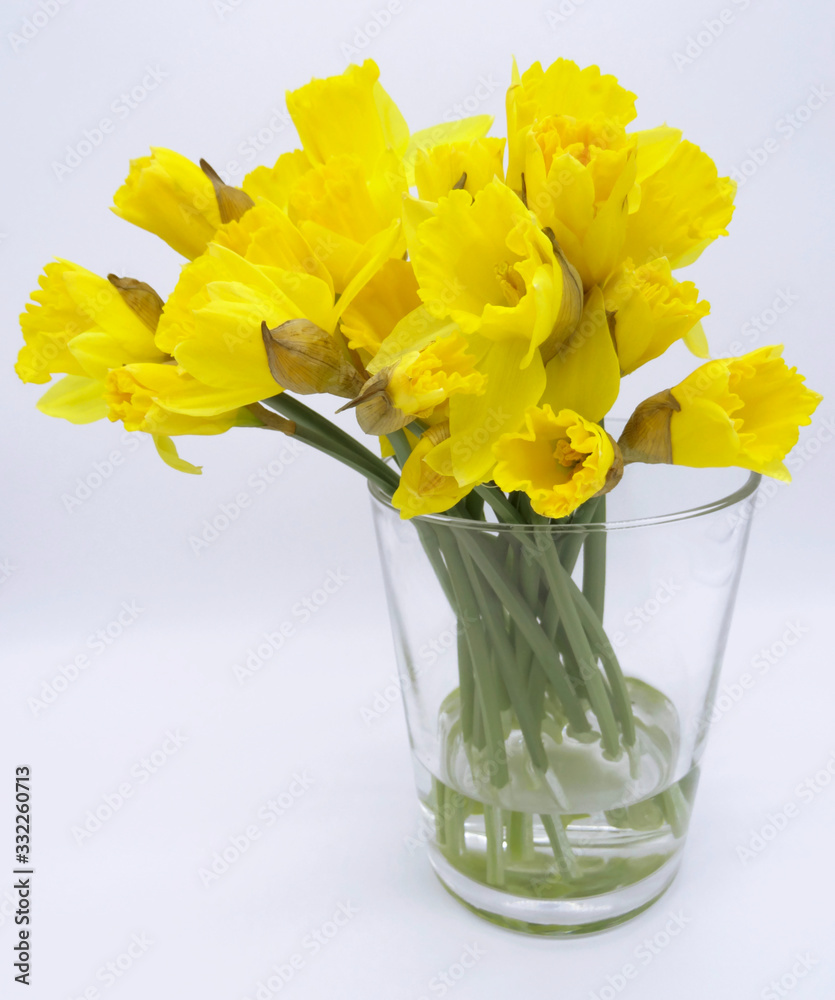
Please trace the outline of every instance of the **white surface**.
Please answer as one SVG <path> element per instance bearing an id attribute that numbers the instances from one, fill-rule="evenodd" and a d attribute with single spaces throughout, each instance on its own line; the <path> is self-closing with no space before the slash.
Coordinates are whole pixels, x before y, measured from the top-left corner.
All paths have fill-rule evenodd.
<path id="1" fill-rule="evenodd" d="M 206 467 L 202 479 L 177 475 L 160 464 L 149 444 L 129 454 L 116 426 L 71 427 L 34 410 L 38 388 L 18 385 L 10 369 L 18 344 L 16 316 L 51 255 L 149 280 L 164 294 L 177 278 L 177 255 L 106 211 L 130 158 L 163 144 L 224 169 L 251 133 L 268 127 L 285 88 L 344 68 L 342 48 L 384 2 L 333 0 L 315 4 L 68 0 L 30 42 L 14 51 L 8 36 L 39 8 L 34 2 L 6 4 L 2 13 L 3 183 L 0 253 L 4 342 L 0 406 L 4 431 L 0 556 L 15 568 L 2 584 L 3 712 L 0 734 L 0 996 L 16 996 L 10 960 L 13 929 L 3 899 L 12 871 L 11 779 L 16 764 L 32 766 L 36 867 L 33 998 L 80 998 L 91 986 L 115 1000 L 180 997 L 241 1000 L 297 953 L 303 960 L 281 996 L 382 999 L 442 996 L 436 978 L 475 943 L 484 953 L 448 993 L 461 1000 L 525 995 L 607 1000 L 607 978 L 624 987 L 613 995 L 645 998 L 760 997 L 806 953 L 817 963 L 785 995 L 826 1000 L 835 985 L 832 855 L 835 787 L 799 797 L 798 786 L 833 758 L 831 462 L 833 402 L 825 402 L 805 442 L 794 487 L 777 489 L 756 523 L 723 681 L 753 672 L 757 682 L 714 726 L 683 872 L 663 902 L 626 927 L 587 940 L 548 942 L 497 930 L 467 913 L 441 890 L 421 853 L 408 850 L 418 820 L 402 713 L 396 704 L 368 726 L 361 717 L 394 674 L 391 646 L 364 485 L 317 455 L 302 453 L 260 494 L 251 477 L 284 449 L 280 440 L 254 431 L 183 443 L 182 453 Z M 777 148 L 740 191 L 731 238 L 714 245 L 690 273 L 714 307 L 706 328 L 714 344 L 787 342 L 787 356 L 826 393 L 833 368 L 831 278 L 833 99 L 788 137 L 784 120 L 816 86 L 832 89 L 832 6 L 821 2 L 726 2 L 735 15 L 716 40 L 679 72 L 673 55 L 723 9 L 722 1 L 553 0 L 551 25 L 543 2 L 413 0 L 366 48 L 415 130 L 448 116 L 486 80 L 493 91 L 477 110 L 501 114 L 512 51 L 523 65 L 564 55 L 615 73 L 639 95 L 639 125 L 677 124 L 729 171 L 772 137 Z M 145 76 L 148 65 L 169 74 L 76 170 L 59 182 L 51 165 Z M 296 631 L 255 677 L 240 685 L 232 670 L 261 635 L 288 621 Z M 253 503 L 211 546 L 195 556 L 188 537 L 244 489 Z M 622 408 L 678 379 L 691 363 L 682 351 L 634 377 Z M 254 822 L 262 832 L 239 863 L 207 887 L 198 870 Z M 27 701 L 85 648 L 91 665 L 37 718 Z M 112 819 L 80 846 L 71 829 L 125 781 L 134 792 Z M 116 447 L 126 461 L 72 514 L 61 500 Z M 735 850 L 790 802 L 798 813 L 755 860 L 743 864 Z M 87 647 L 87 637 L 113 620 L 124 600 L 145 610 L 100 656 Z M 292 611 L 332 570 L 348 579 L 306 625 Z M 258 814 L 264 802 L 290 788 L 295 772 L 314 782 L 270 829 Z M 809 631 L 764 675 L 754 661 L 792 622 Z M 111 987 L 96 975 L 127 948 L 136 933 L 153 943 Z M 746 338 L 748 318 L 763 315 L 781 291 L 796 299 L 767 337 Z M 317 954 L 308 942 L 342 902 L 359 910 Z M 188 738 L 144 783 L 141 760 L 164 744 L 169 729 Z M 647 963 L 642 945 L 680 912 L 688 922 Z M 257 157 L 268 163 L 294 143 L 287 127 Z M 617 979 L 628 962 L 640 970 L 635 980 Z"/>

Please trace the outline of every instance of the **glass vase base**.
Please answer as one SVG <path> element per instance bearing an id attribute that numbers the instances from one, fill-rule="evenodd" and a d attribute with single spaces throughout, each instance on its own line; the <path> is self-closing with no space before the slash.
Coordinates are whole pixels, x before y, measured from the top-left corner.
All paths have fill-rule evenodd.
<path id="1" fill-rule="evenodd" d="M 536 899 L 518 896 L 496 889 L 470 878 L 454 867 L 434 844 L 428 846 L 430 861 L 441 883 L 448 892 L 471 911 L 494 924 L 519 932 L 541 936 L 562 937 L 596 933 L 612 928 L 637 916 L 659 899 L 673 882 L 681 863 L 681 853 L 677 854 L 646 878 L 627 886 L 601 894 L 570 899 Z"/>

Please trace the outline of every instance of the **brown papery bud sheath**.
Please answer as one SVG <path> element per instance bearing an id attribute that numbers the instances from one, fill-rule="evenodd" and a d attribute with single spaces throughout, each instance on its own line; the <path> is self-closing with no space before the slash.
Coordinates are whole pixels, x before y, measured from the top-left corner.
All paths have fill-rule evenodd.
<path id="1" fill-rule="evenodd" d="M 107 279 L 119 292 L 125 302 L 151 331 L 155 332 L 163 309 L 164 303 L 162 299 L 151 286 L 134 278 L 126 277 L 122 278 L 112 274 L 108 274 Z"/>
<path id="2" fill-rule="evenodd" d="M 216 172 L 205 160 L 201 159 L 199 164 L 204 173 L 210 180 L 214 188 L 222 223 L 239 220 L 249 208 L 253 207 L 254 201 L 242 190 L 226 184 Z"/>
<path id="3" fill-rule="evenodd" d="M 393 404 L 388 394 L 387 389 L 394 365 L 379 371 L 367 381 L 358 395 L 337 412 L 352 408 L 356 409 L 358 422 L 363 431 L 368 434 L 381 435 L 392 433 L 403 428 L 413 420 L 415 416 L 407 414 Z"/>
<path id="4" fill-rule="evenodd" d="M 650 464 L 673 464 L 671 431 L 672 414 L 682 408 L 669 388 L 647 399 L 637 407 L 628 421 L 618 442 L 625 463 L 640 462 Z"/>
<path id="5" fill-rule="evenodd" d="M 262 322 L 262 333 L 271 374 L 280 386 L 298 394 L 328 393 L 351 399 L 362 387 L 362 377 L 345 359 L 331 335 L 307 319 L 300 318 L 287 321 L 272 330 Z"/>

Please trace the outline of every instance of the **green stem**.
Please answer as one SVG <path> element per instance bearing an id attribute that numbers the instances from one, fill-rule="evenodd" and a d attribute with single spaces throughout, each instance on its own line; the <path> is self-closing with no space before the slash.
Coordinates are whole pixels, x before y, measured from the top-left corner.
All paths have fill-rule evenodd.
<path id="1" fill-rule="evenodd" d="M 284 392 L 277 396 L 261 401 L 264 405 L 290 419 L 296 423 L 295 437 L 352 468 L 373 481 L 390 497 L 399 482 L 397 475 L 381 460 L 354 438 L 314 411 Z"/>
<path id="2" fill-rule="evenodd" d="M 575 606 L 584 629 L 601 660 L 610 685 L 615 709 L 621 724 L 625 745 L 630 746 L 634 745 L 636 737 L 634 716 L 631 701 L 623 672 L 613 648 L 599 618 L 583 593 L 569 577 L 569 583 Z"/>
<path id="3" fill-rule="evenodd" d="M 484 804 L 484 822 L 487 845 L 486 860 L 486 880 L 490 885 L 503 886 L 505 881 L 504 872 L 504 848 L 502 811 L 501 807 Z"/>
<path id="4" fill-rule="evenodd" d="M 588 533 L 583 550 L 583 592 L 598 619 L 602 621 L 604 608 L 606 577 L 606 549 L 607 539 L 605 530 L 595 530 Z M 593 522 L 606 523 L 606 496 L 600 498 L 594 513 Z"/>
<path id="5" fill-rule="evenodd" d="M 516 589 L 504 579 L 501 569 L 496 564 L 492 555 L 488 554 L 468 532 L 461 532 L 460 544 L 464 546 L 473 560 L 479 567 L 484 577 L 525 636 L 539 662 L 552 684 L 564 708 L 569 721 L 576 732 L 588 732 L 590 727 L 584 711 L 563 668 L 558 656 L 532 611 Z"/>
<path id="6" fill-rule="evenodd" d="M 516 508 L 500 490 L 495 487 L 480 486 L 475 488 L 474 492 L 480 497 L 493 509 L 500 521 L 504 523 L 511 523 L 524 524 L 525 520 Z"/>
<path id="7" fill-rule="evenodd" d="M 507 838 L 508 855 L 517 861 L 529 861 L 534 857 L 533 834 L 533 819 L 531 814 L 519 811 L 512 811 L 507 826 L 508 833 Z"/>
<path id="8" fill-rule="evenodd" d="M 433 781 L 435 796 L 436 832 L 436 836 L 439 846 L 444 849 L 447 845 L 447 820 L 446 811 L 447 807 L 446 796 L 446 786 L 436 778 L 433 777 Z"/>
<path id="9" fill-rule="evenodd" d="M 502 608 L 494 593 L 484 588 L 478 573 L 466 550 L 462 549 L 463 561 L 468 570 L 474 595 L 482 610 L 481 618 L 486 622 L 494 647 L 501 674 L 535 768 L 544 772 L 548 767 L 548 761 L 522 677 L 519 671 L 511 642 L 502 625 Z"/>
<path id="10" fill-rule="evenodd" d="M 580 867 L 572 850 L 560 818 L 555 821 L 553 817 L 548 814 L 539 814 L 547 835 L 561 876 L 567 880 L 576 879 L 580 877 Z"/>
<path id="11" fill-rule="evenodd" d="M 473 624 L 459 619 L 457 640 L 458 654 L 460 714 L 463 740 L 467 743 L 471 743 L 473 735 L 473 715 L 475 691 L 475 683 L 466 630 Z"/>
<path id="12" fill-rule="evenodd" d="M 575 605 L 571 588 L 573 582 L 561 562 L 555 550 L 551 548 L 542 553 L 544 570 L 570 646 L 577 662 L 601 731 L 601 738 L 604 748 L 613 756 L 617 757 L 620 753 L 618 728 L 603 680 L 597 666 L 597 657 L 593 654 L 589 641 Z"/>
<path id="13" fill-rule="evenodd" d="M 490 773 L 491 783 L 499 789 L 508 784 L 507 755 L 502 732 L 497 679 L 493 675 L 493 666 L 485 635 L 481 625 L 480 610 L 470 580 L 454 539 L 440 535 L 439 541 L 450 576 L 460 612 L 468 621 L 467 636 L 475 682 L 475 689 L 488 749 L 488 756 L 493 764 Z"/>
<path id="14" fill-rule="evenodd" d="M 411 453 L 411 447 L 404 430 L 401 430 L 386 435 L 389 442 L 394 451 L 397 462 L 401 469 L 402 469 Z"/>

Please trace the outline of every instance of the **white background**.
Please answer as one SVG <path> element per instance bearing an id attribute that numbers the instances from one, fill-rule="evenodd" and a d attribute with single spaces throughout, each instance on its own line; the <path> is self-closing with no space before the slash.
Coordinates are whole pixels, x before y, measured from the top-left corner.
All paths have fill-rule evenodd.
<path id="1" fill-rule="evenodd" d="M 603 67 L 639 95 L 639 128 L 669 121 L 708 151 L 726 174 L 774 139 L 740 191 L 731 237 L 714 244 L 689 273 L 714 307 L 705 326 L 718 355 L 742 337 L 744 350 L 776 340 L 820 392 L 832 383 L 833 13 L 826 1 L 727 0 L 730 22 L 718 20 L 723 0 L 544 0 L 411 0 L 370 43 L 361 33 L 383 0 L 215 4 L 210 0 L 70 0 L 23 46 L 10 39 L 40 7 L 32 1 L 4 4 L 0 26 L 4 145 L 0 251 L 3 327 L 0 555 L 14 569 L 0 586 L 3 684 L 0 743 L 0 995 L 65 1000 L 85 995 L 240 1000 L 297 952 L 304 959 L 282 996 L 387 999 L 442 995 L 431 983 L 475 943 L 484 954 L 450 992 L 455 998 L 611 996 L 623 965 L 635 962 L 641 974 L 616 995 L 645 998 L 760 997 L 805 954 L 816 964 L 789 992 L 799 998 L 830 998 L 835 980 L 832 856 L 835 787 L 802 802 L 796 788 L 833 759 L 832 570 L 833 403 L 826 400 L 803 437 L 794 486 L 774 489 L 756 522 L 722 681 L 730 685 L 794 622 L 804 635 L 714 726 L 682 874 L 662 902 L 626 927 L 576 942 L 528 939 L 482 923 L 443 893 L 421 852 L 408 849 L 418 824 L 404 723 L 397 703 L 368 725 L 361 716 L 394 675 L 391 643 L 364 482 L 314 453 L 288 454 L 277 434 L 243 429 L 215 439 L 181 439 L 181 454 L 205 466 L 202 478 L 180 475 L 162 465 L 147 442 L 133 452 L 116 425 L 71 426 L 36 412 L 37 387 L 19 385 L 11 368 L 20 341 L 16 318 L 46 261 L 59 254 L 97 271 L 133 275 L 170 292 L 181 263 L 172 250 L 107 212 L 131 159 L 160 144 L 226 169 L 231 160 L 248 169 L 295 146 L 291 127 L 275 131 L 285 89 L 342 70 L 351 57 L 372 56 L 413 130 L 456 115 L 455 105 L 489 91 L 476 110 L 495 114 L 500 135 L 512 53 L 525 65 L 564 56 Z M 35 845 L 33 988 L 12 982 L 12 776 L 18 763 L 33 767 Z M 693 364 L 682 349 L 632 378 L 619 410 L 678 380 Z M 289 620 L 295 632 L 252 680 L 240 685 L 232 671 L 262 635 Z M 198 870 L 255 822 L 262 834 L 222 878 L 206 887 Z M 251 495 L 250 507 L 198 556 L 188 540 L 243 490 Z M 79 845 L 71 829 L 127 781 L 134 793 L 96 834 Z M 90 665 L 47 710 L 34 714 L 29 700 L 83 651 Z M 54 166 L 104 117 L 116 118 L 116 130 L 60 180 Z M 791 802 L 799 812 L 753 861 L 742 863 L 736 850 Z M 295 772 L 313 783 L 269 830 L 257 815 L 265 801 L 290 788 Z M 88 637 L 116 617 L 124 601 L 144 609 L 101 655 L 87 648 Z M 306 625 L 292 610 L 333 571 L 347 580 Z M 72 512 L 64 501 L 117 448 L 125 460 Z M 145 77 L 150 66 L 166 76 L 127 117 L 115 117 L 110 106 Z M 358 911 L 317 955 L 304 943 L 343 903 Z M 152 944 L 110 987 L 99 973 L 143 933 Z M 139 762 L 164 745 L 169 729 L 187 738 L 152 776 Z M 793 303 L 764 335 L 749 326 L 782 295 Z M 283 453 L 284 469 L 260 494 L 250 478 Z M 830 96 L 822 108 L 786 124 L 816 86 Z M 660 933 L 663 945 L 648 964 L 635 957 L 642 941 Z M 665 940 L 664 927 L 675 912 L 686 921 L 680 935 Z M 257 157 L 247 142 L 260 129 L 267 143 Z"/>

